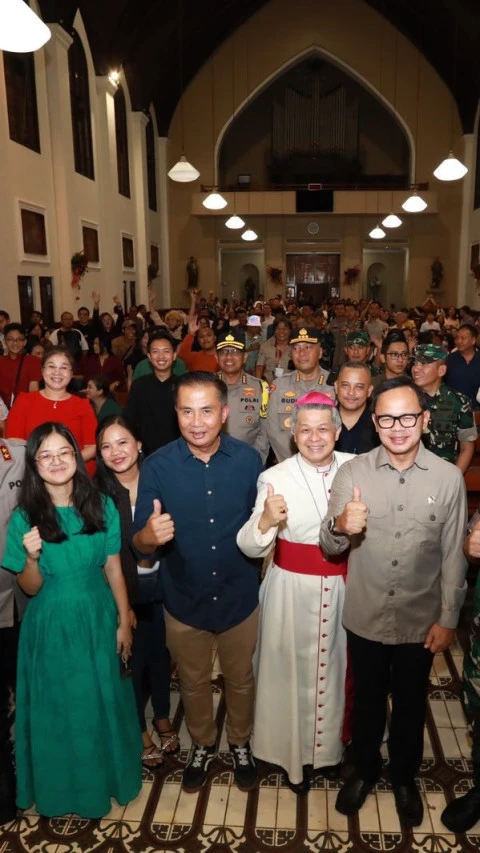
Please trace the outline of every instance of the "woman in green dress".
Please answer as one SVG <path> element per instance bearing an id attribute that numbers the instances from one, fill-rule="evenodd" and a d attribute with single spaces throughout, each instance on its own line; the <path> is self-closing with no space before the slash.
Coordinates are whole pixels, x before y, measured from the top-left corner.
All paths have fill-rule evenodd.
<path id="1" fill-rule="evenodd" d="M 47 422 L 34 429 L 27 440 L 24 478 L 18 506 L 10 520 L 2 565 L 18 574 L 18 583 L 31 598 L 21 625 L 16 696 L 16 725 L 17 804 L 22 810 L 35 804 L 38 812 L 48 817 L 71 813 L 96 819 L 110 812 L 112 796 L 122 805 L 136 797 L 141 787 L 141 739 L 131 682 L 121 678 L 121 670 L 131 653 L 133 617 L 129 607 L 119 556 L 121 542 L 119 516 L 111 500 L 100 495 L 87 475 L 81 454 L 71 432 L 60 423 Z"/>

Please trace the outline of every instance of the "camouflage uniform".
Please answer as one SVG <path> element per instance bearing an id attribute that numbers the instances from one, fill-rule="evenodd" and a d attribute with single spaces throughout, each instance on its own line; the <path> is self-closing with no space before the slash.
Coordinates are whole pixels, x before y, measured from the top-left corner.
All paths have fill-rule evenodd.
<path id="1" fill-rule="evenodd" d="M 443 383 L 434 395 L 427 394 L 427 402 L 430 413 L 430 422 L 422 438 L 426 447 L 438 456 L 454 464 L 458 453 L 458 443 L 464 441 L 477 441 L 477 431 L 470 401 L 464 394 L 454 391 Z"/>
<path id="2" fill-rule="evenodd" d="M 234 385 L 226 382 L 228 390 L 228 403 L 230 410 L 227 421 L 224 426 L 224 431 L 235 438 L 243 441 L 257 449 L 261 455 L 264 464 L 268 454 L 269 444 L 266 427 L 266 421 L 269 392 L 267 383 L 246 373 L 242 372 L 238 381 Z M 218 378 L 224 379 L 223 374 L 218 372 Z"/>
<path id="3" fill-rule="evenodd" d="M 291 415 L 296 400 L 310 391 L 318 390 L 335 398 L 335 392 L 333 386 L 327 384 L 328 372 L 319 367 L 317 378 L 310 380 L 303 380 L 299 371 L 294 371 L 274 380 L 274 382 L 270 387 L 270 393 L 267 417 L 267 430 L 268 438 L 278 462 L 282 462 L 292 455 L 291 438 Z"/>
<path id="4" fill-rule="evenodd" d="M 463 702 L 466 715 L 472 731 L 472 756 L 474 775 L 474 785 L 480 785 L 480 573 L 477 577 L 473 606 L 473 616 L 471 629 L 469 650 L 465 654 L 463 668 Z M 480 520 L 480 510 L 477 509 L 468 526 L 469 535 Z"/>

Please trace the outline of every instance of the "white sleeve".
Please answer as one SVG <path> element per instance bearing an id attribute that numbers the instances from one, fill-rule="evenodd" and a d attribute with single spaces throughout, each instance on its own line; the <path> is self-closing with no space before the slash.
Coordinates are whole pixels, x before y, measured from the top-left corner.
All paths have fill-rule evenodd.
<path id="1" fill-rule="evenodd" d="M 276 537 L 278 532 L 278 527 L 272 527 L 263 535 L 258 528 L 258 523 L 264 509 L 264 503 L 267 497 L 268 472 L 263 472 L 259 477 L 257 484 L 257 497 L 255 505 L 250 518 L 243 526 L 237 534 L 237 544 L 241 551 L 247 556 L 251 558 L 261 558 L 267 556 Z"/>
<path id="2" fill-rule="evenodd" d="M 89 350 L 89 346 L 86 339 L 83 334 L 79 330 L 80 342 L 80 343 L 82 351 L 87 351 Z"/>

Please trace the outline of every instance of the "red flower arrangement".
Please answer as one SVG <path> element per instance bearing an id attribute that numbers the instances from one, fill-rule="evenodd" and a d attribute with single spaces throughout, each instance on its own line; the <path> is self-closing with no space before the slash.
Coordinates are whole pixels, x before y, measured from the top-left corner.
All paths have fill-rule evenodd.
<path id="1" fill-rule="evenodd" d="M 271 266 L 266 267 L 267 274 L 272 282 L 279 284 L 283 284 L 283 269 Z"/>
<path id="2" fill-rule="evenodd" d="M 71 259 L 71 266 L 72 276 L 71 285 L 73 289 L 79 290 L 81 286 L 80 282 L 88 271 L 88 261 L 85 256 L 83 249 L 81 252 L 74 253 Z"/>
<path id="3" fill-rule="evenodd" d="M 360 266 L 358 264 L 353 267 L 347 268 L 344 272 L 344 279 L 343 284 L 346 286 L 353 286 L 353 285 L 360 274 L 361 270 Z"/>

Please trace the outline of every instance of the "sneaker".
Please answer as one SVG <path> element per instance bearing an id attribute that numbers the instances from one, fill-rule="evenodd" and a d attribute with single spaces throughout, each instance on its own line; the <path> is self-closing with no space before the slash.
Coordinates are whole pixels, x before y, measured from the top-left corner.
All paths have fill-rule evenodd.
<path id="1" fill-rule="evenodd" d="M 185 791 L 193 793 L 197 792 L 205 783 L 210 765 L 216 756 L 217 752 L 216 745 L 208 746 L 204 746 L 193 744 L 191 748 L 183 774 L 182 782 L 182 786 Z"/>
<path id="2" fill-rule="evenodd" d="M 257 782 L 258 774 L 258 770 L 255 761 L 251 752 L 250 744 L 248 742 L 244 747 L 229 744 L 229 748 L 232 756 L 234 768 L 234 780 L 240 790 L 248 791 L 254 788 Z"/>

